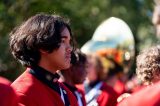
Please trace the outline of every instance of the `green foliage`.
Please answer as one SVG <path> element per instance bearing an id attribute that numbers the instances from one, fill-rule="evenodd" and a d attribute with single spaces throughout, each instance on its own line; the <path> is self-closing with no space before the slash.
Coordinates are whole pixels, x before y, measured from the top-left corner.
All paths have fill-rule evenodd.
<path id="1" fill-rule="evenodd" d="M 0 3 L 0 49 L 1 53 L 0 54 L 0 70 L 9 70 L 5 72 L 4 71 L 0 73 L 0 75 L 7 77 L 12 80 L 14 80 L 21 72 L 22 67 L 13 59 L 9 50 L 8 38 L 9 33 L 14 27 L 18 25 L 29 17 L 37 13 L 43 12 L 51 14 L 55 14 L 54 13 L 62 15 L 70 19 L 73 32 L 80 47 L 87 41 L 91 38 L 97 26 L 103 21 L 108 18 L 112 16 L 118 17 L 122 19 L 126 22 L 127 22 L 133 32 L 136 44 L 136 53 L 138 53 L 142 48 L 147 47 L 148 47 L 156 42 L 157 42 L 156 37 L 154 34 L 153 25 L 152 27 L 151 21 L 153 5 L 153 1 L 149 0 L 2 0 Z"/>

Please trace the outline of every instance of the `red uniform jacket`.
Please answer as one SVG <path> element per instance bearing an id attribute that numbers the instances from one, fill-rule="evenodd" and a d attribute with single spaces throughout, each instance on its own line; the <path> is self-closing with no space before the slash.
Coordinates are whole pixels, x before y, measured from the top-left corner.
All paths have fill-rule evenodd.
<path id="1" fill-rule="evenodd" d="M 83 91 L 75 86 L 71 86 L 68 84 L 64 82 L 63 82 L 65 86 L 66 84 L 66 88 L 67 86 L 69 90 L 74 94 L 77 99 L 78 105 L 81 104 L 80 106 L 86 106 L 86 104 L 85 95 Z M 77 95 L 77 93 L 78 93 L 78 94 Z M 80 100 L 79 101 L 79 99 L 80 99 Z"/>
<path id="2" fill-rule="evenodd" d="M 104 82 L 103 83 L 100 89 L 101 91 L 100 95 L 97 97 L 97 100 L 98 106 L 116 106 L 117 102 L 117 98 L 118 94 L 115 92 L 113 88 L 109 86 Z M 84 90 L 84 86 L 82 85 L 77 85 L 77 87 L 85 92 Z"/>
<path id="3" fill-rule="evenodd" d="M 12 82 L 7 79 L 3 77 L 0 77 L 0 83 L 2 83 L 6 85 L 10 85 L 11 83 Z"/>
<path id="4" fill-rule="evenodd" d="M 1 77 L 0 80 L 0 106 L 18 106 L 18 98 L 16 94 L 12 88 L 10 86 L 10 81 L 6 79 Z"/>
<path id="5" fill-rule="evenodd" d="M 123 94 L 126 90 L 125 89 L 125 85 L 122 81 L 118 80 L 117 80 L 113 88 L 114 88 L 114 89 L 118 94 L 119 95 Z"/>
<path id="6" fill-rule="evenodd" d="M 23 106 L 64 106 L 64 104 L 59 94 L 55 91 L 43 83 L 34 76 L 27 71 L 25 71 L 21 76 L 14 81 L 11 85 L 15 90 L 19 98 L 19 104 Z M 74 96 L 61 82 L 60 85 L 60 86 L 64 88 L 66 92 L 70 102 L 71 106 L 77 106 L 76 98 Z"/>
<path id="7" fill-rule="evenodd" d="M 156 84 L 152 86 L 146 87 L 135 93 L 131 96 L 121 101 L 118 105 L 119 106 L 160 106 L 160 82 L 156 83 Z"/>

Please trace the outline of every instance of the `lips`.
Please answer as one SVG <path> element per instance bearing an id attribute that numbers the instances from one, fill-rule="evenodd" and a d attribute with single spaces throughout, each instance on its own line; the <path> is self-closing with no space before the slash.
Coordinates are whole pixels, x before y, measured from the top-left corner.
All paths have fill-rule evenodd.
<path id="1" fill-rule="evenodd" d="M 71 55 L 70 54 L 66 56 L 66 60 L 70 62 L 71 60 Z"/>

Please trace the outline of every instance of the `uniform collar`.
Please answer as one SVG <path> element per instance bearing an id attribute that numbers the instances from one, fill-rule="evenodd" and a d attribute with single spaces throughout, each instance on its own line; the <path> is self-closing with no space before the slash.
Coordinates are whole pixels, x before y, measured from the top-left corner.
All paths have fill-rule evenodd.
<path id="1" fill-rule="evenodd" d="M 52 74 L 54 73 L 52 73 L 47 70 L 46 70 L 43 68 L 39 66 L 32 66 L 30 71 L 33 73 L 39 74 L 38 75 L 38 76 L 50 82 L 57 82 L 60 77 L 58 73 Z"/>
<path id="2" fill-rule="evenodd" d="M 66 106 L 70 106 L 70 104 L 68 96 L 66 93 L 65 89 L 63 87 L 62 88 L 58 82 L 59 77 L 60 78 L 59 74 L 55 73 L 56 74 L 53 74 L 43 68 L 39 66 L 34 66 L 34 67 L 32 66 L 29 72 L 39 80 L 54 90 L 60 95 L 65 105 Z"/>
<path id="3" fill-rule="evenodd" d="M 77 91 L 77 88 L 68 84 L 64 82 L 62 83 L 67 86 L 70 90 L 74 92 Z"/>
<path id="4" fill-rule="evenodd" d="M 97 80 L 96 81 L 89 83 L 88 86 L 92 88 L 101 81 Z"/>

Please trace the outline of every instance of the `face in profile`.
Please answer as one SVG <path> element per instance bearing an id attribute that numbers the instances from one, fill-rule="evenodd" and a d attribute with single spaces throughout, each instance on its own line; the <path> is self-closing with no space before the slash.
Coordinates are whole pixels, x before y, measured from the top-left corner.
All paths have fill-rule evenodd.
<path id="1" fill-rule="evenodd" d="M 56 70 L 66 69 L 70 67 L 71 55 L 72 47 L 71 49 L 70 41 L 71 39 L 69 30 L 65 27 L 61 33 L 61 41 L 60 46 L 57 50 L 53 50 L 51 53 L 47 53 L 45 54 L 45 58 L 46 58 L 48 62 L 46 63 L 50 66 L 49 67 L 55 68 L 53 69 Z"/>
<path id="2" fill-rule="evenodd" d="M 97 80 L 98 79 L 98 75 L 96 69 L 95 64 L 93 59 L 88 59 L 88 63 L 87 72 L 87 79 L 92 82 L 93 80 L 93 82 Z"/>

